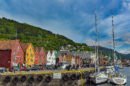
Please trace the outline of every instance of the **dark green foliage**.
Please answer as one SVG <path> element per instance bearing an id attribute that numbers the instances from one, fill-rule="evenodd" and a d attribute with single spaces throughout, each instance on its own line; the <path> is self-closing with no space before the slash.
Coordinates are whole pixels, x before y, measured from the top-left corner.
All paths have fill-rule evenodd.
<path id="1" fill-rule="evenodd" d="M 5 18 L 1 18 L 0 21 L 0 39 L 16 39 L 16 37 L 21 40 L 21 41 L 26 43 L 30 42 L 33 43 L 34 46 L 41 46 L 45 48 L 47 50 L 58 50 L 62 47 L 72 50 L 78 51 L 77 50 L 81 51 L 85 51 L 90 50 L 92 49 L 90 48 L 85 44 L 76 43 L 73 41 L 61 35 L 52 33 L 52 32 L 42 29 L 41 28 L 30 25 L 24 23 L 20 23 L 13 20 L 10 20 Z M 70 46 L 68 48 L 68 45 L 72 45 Z"/>

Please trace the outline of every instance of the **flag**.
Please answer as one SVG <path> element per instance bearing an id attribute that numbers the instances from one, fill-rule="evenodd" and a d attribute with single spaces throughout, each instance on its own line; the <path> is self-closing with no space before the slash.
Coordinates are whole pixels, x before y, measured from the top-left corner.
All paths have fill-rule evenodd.
<path id="1" fill-rule="evenodd" d="M 117 65 L 114 66 L 116 72 L 119 72 L 119 66 Z"/>

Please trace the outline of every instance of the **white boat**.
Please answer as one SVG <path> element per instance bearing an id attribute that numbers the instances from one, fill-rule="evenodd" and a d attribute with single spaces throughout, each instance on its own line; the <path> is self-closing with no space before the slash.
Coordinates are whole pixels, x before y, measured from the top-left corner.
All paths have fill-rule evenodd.
<path id="1" fill-rule="evenodd" d="M 108 79 L 108 75 L 104 72 L 98 72 L 100 73 L 95 73 L 91 75 L 90 76 L 91 81 L 95 84 L 99 84 L 106 83 Z"/>
<path id="2" fill-rule="evenodd" d="M 110 82 L 116 85 L 125 85 L 127 81 L 127 77 L 125 75 L 121 74 L 114 74 L 112 77 L 111 75 L 112 79 L 111 77 Z"/>
<path id="3" fill-rule="evenodd" d="M 114 73 L 110 73 L 109 76 L 109 82 L 116 85 L 123 85 L 127 83 L 127 77 L 123 74 L 119 72 L 119 67 L 115 68 L 115 69 Z M 117 68 L 118 68 L 118 69 L 117 70 Z"/>
<path id="4" fill-rule="evenodd" d="M 113 74 L 115 71 L 115 70 L 114 66 L 106 66 L 106 72 L 109 76 L 109 74 Z"/>
<path id="5" fill-rule="evenodd" d="M 113 29 L 112 27 L 113 39 L 113 51 L 114 51 L 113 53 L 114 61 L 113 60 L 114 64 L 113 64 L 115 69 L 114 74 L 110 74 L 109 79 L 110 82 L 116 85 L 123 85 L 127 83 L 127 78 L 123 73 L 122 75 L 119 71 L 119 65 L 117 65 L 117 60 L 115 52 L 115 41 L 114 37 L 115 39 L 114 34 L 114 30 L 113 17 L 112 18 L 112 23 Z M 116 58 L 116 59 L 115 60 L 115 58 Z"/>
<path id="6" fill-rule="evenodd" d="M 98 42 L 97 44 L 98 39 L 98 33 L 96 19 L 96 14 L 95 16 L 95 25 L 97 37 L 96 41 L 97 45 L 96 44 L 95 51 L 96 56 L 95 67 L 95 73 L 91 74 L 90 75 L 90 80 L 95 84 L 99 84 L 107 82 L 108 78 L 108 76 L 105 72 L 101 72 L 98 66 L 99 66 L 99 62 L 98 53 Z"/>

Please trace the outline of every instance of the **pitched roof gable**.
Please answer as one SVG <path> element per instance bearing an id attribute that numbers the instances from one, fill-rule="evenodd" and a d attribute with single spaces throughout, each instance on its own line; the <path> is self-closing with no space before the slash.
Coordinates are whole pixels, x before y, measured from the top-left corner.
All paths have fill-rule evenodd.
<path id="1" fill-rule="evenodd" d="M 28 47 L 31 43 L 20 43 L 22 48 L 25 53 Z"/>
<path id="2" fill-rule="evenodd" d="M 11 50 L 14 46 L 16 42 L 19 42 L 19 40 L 0 40 L 0 50 Z"/>
<path id="3" fill-rule="evenodd" d="M 40 52 L 42 48 L 43 47 L 35 47 L 34 50 L 35 48 L 35 52 Z"/>

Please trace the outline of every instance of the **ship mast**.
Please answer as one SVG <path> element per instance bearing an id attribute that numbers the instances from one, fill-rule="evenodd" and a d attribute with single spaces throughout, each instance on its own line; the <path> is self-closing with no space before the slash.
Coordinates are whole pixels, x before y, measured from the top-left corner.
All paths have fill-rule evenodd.
<path id="1" fill-rule="evenodd" d="M 97 68 L 99 73 L 99 67 L 98 69 L 99 61 L 98 54 L 99 50 L 98 49 L 98 35 L 97 22 L 97 16 L 95 12 L 95 27 L 96 37 L 96 41 L 95 39 L 96 43 L 95 50 L 96 56 L 95 69 L 97 72 Z"/>
<path id="2" fill-rule="evenodd" d="M 114 24 L 113 15 L 112 18 L 112 32 L 113 44 L 113 60 L 114 64 L 113 62 L 114 65 L 116 60 L 115 57 L 115 37 L 114 28 Z"/>

